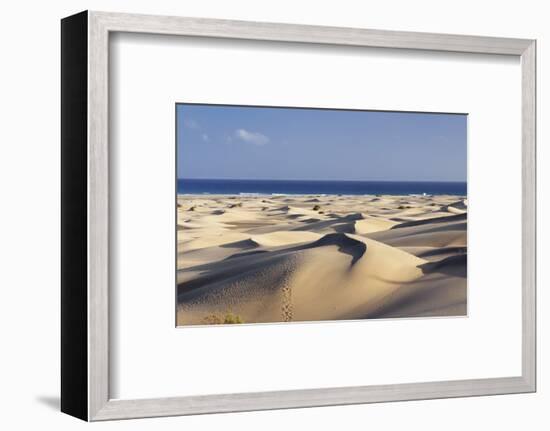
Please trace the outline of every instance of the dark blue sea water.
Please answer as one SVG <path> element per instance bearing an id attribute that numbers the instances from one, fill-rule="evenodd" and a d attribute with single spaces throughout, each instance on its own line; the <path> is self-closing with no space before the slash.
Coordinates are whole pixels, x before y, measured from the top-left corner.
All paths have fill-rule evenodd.
<path id="1" fill-rule="evenodd" d="M 248 180 L 206 179 L 177 179 L 177 194 L 226 194 L 235 195 L 242 194 L 275 195 L 280 194 L 287 195 L 327 195 L 331 194 L 350 195 L 373 195 L 380 194 L 403 195 L 419 194 L 438 195 L 445 194 L 466 196 L 467 192 L 466 182 L 408 182 L 364 181 L 322 181 Z"/>

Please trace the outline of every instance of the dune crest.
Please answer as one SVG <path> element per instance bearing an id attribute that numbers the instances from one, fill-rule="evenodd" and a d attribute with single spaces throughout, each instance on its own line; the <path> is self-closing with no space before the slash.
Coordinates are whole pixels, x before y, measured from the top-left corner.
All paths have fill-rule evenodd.
<path id="1" fill-rule="evenodd" d="M 248 323 L 461 315 L 466 314 L 467 230 L 467 202 L 454 196 L 273 196 L 268 199 L 256 196 L 178 196 L 177 325 L 186 325 L 240 322 Z"/>

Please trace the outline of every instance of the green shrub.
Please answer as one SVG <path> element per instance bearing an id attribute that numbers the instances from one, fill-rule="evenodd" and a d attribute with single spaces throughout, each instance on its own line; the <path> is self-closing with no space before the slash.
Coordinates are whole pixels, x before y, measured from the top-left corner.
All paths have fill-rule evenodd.
<path id="1" fill-rule="evenodd" d="M 223 324 L 240 324 L 244 323 L 244 321 L 241 317 L 241 316 L 233 314 L 234 313 L 227 313 L 225 316 Z"/>
<path id="2" fill-rule="evenodd" d="M 203 324 L 240 324 L 245 323 L 241 316 L 231 313 L 226 313 L 224 316 L 213 314 L 206 316 L 203 320 Z"/>
<path id="3" fill-rule="evenodd" d="M 320 205 L 315 205 L 313 208 L 314 211 L 319 211 L 321 209 Z"/>
<path id="4" fill-rule="evenodd" d="M 203 323 L 206 324 L 219 324 L 223 323 L 220 317 L 216 315 L 212 314 L 213 315 L 209 315 L 203 318 Z"/>

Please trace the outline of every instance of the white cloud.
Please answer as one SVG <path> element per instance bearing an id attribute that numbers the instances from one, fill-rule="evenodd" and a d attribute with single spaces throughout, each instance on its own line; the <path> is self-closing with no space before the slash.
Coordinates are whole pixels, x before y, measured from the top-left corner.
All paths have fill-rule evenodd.
<path id="1" fill-rule="evenodd" d="M 198 122 L 190 118 L 187 118 L 183 120 L 184 127 L 191 129 L 198 129 L 200 128 Z"/>
<path id="2" fill-rule="evenodd" d="M 270 141 L 268 137 L 260 133 L 248 131 L 244 129 L 237 129 L 235 132 L 235 137 L 245 142 L 260 146 L 266 145 Z"/>

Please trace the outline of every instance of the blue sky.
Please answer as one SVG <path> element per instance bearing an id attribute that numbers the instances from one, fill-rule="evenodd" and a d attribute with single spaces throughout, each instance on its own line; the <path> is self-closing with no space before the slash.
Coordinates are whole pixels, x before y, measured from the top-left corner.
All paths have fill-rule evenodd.
<path id="1" fill-rule="evenodd" d="M 307 109 L 277 108 L 178 104 L 177 109 L 177 143 L 178 149 L 177 178 L 271 179 L 292 180 L 361 180 L 384 181 L 466 181 L 467 149 L 467 115 Z"/>

